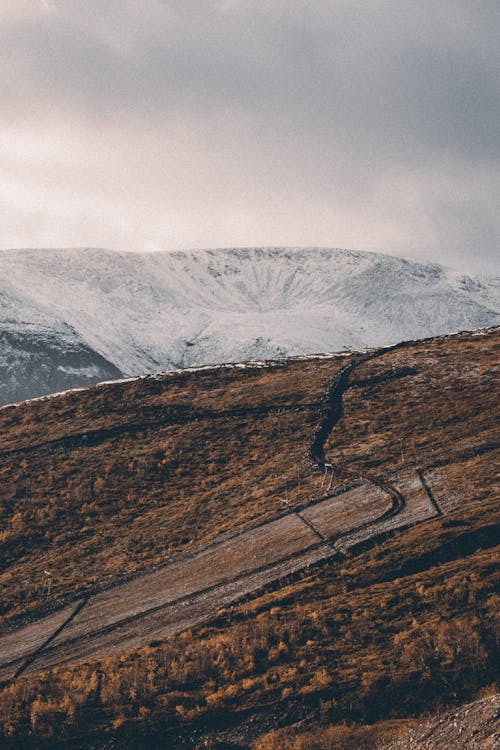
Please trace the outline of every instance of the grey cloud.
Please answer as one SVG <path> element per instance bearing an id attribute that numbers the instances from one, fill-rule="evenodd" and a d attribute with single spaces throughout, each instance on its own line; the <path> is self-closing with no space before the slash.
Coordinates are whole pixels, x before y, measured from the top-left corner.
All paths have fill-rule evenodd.
<path id="1" fill-rule="evenodd" d="M 193 206 L 173 202 L 173 209 L 196 216 L 197 200 L 215 212 L 207 238 L 217 237 L 216 226 L 239 226 L 229 215 L 240 215 L 241 228 L 232 239 L 222 230 L 219 244 L 248 244 L 268 222 L 269 242 L 277 241 L 280 225 L 287 239 L 297 226 L 297 244 L 303 243 L 308 224 L 286 215 L 287 190 L 294 215 L 302 200 L 304 215 L 311 223 L 311 243 L 329 235 L 335 244 L 336 236 L 399 251 L 411 245 L 450 262 L 471 244 L 472 235 L 489 247 L 487 261 L 498 238 L 498 201 L 489 193 L 499 173 L 500 61 L 500 5 L 490 1 L 445 0 L 437 4 L 418 1 L 284 0 L 192 0 L 135 2 L 131 0 L 53 0 L 49 7 L 26 1 L 0 19 L 0 69 L 6 121 L 36 128 L 39 123 L 63 122 L 82 132 L 82 142 L 95 143 L 100 158 L 110 148 L 95 177 L 106 181 L 123 172 L 118 161 L 129 158 L 125 145 L 144 154 L 144 179 L 156 185 L 158 205 L 175 193 L 174 182 L 192 196 Z M 349 229 L 356 212 L 369 215 L 366 233 Z M 135 200 L 131 188 L 121 202 L 117 194 L 117 210 L 128 212 Z M 261 217 L 262 206 L 274 201 L 282 219 Z M 175 236 L 190 244 L 196 235 L 180 227 Z M 449 188 L 454 173 L 463 181 L 459 194 Z M 487 171 L 484 203 L 478 180 Z M 133 163 L 130 171 L 140 181 L 140 165 Z M 321 214 L 320 231 L 311 221 L 314 214 Z M 199 176 L 190 161 L 194 153 L 198 160 Z M 104 235 L 113 236 L 111 215 Z M 251 226 L 259 224 L 259 231 L 247 236 Z M 76 187 L 85 202 L 85 186 Z M 447 241 L 447 226 L 455 241 Z M 165 153 L 157 164 L 156 151 Z"/>
<path id="2" fill-rule="evenodd" d="M 498 262 L 500 243 L 500 233 L 497 216 L 493 216 L 486 206 L 479 202 L 454 200 L 443 198 L 428 208 L 434 229 L 436 244 L 441 248 L 441 252 L 449 254 L 458 265 L 467 265 L 468 259 L 480 256 L 482 263 L 492 269 L 498 269 Z"/>
<path id="3" fill-rule="evenodd" d="M 356 4 L 340 2 L 194 3 L 55 3 L 53 12 L 12 21 L 2 29 L 3 70 L 14 71 L 22 94 L 62 108 L 74 106 L 95 116 L 98 111 L 126 113 L 131 107 L 158 116 L 181 107 L 211 114 L 220 107 L 246 109 L 251 114 L 286 112 L 303 126 L 312 125 L 316 133 L 338 136 L 347 147 L 346 132 L 355 133 L 360 141 L 371 143 L 385 136 L 397 153 L 409 147 L 427 150 L 433 147 L 467 151 L 474 139 L 477 148 L 498 154 L 495 116 L 500 112 L 498 38 L 491 33 L 492 25 L 500 16 L 482 5 L 469 24 L 453 28 L 456 3 L 449 6 L 449 12 L 422 12 L 422 3 L 402 2 L 397 4 L 372 1 Z"/>

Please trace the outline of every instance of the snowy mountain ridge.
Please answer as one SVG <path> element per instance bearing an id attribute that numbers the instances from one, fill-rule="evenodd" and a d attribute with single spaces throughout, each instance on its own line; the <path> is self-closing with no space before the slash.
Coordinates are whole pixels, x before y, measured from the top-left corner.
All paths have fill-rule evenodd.
<path id="1" fill-rule="evenodd" d="M 94 249 L 0 251 L 0 400 L 28 397 L 121 375 L 136 375 L 182 367 L 366 347 L 496 325 L 500 322 L 500 280 L 491 278 L 470 277 L 434 264 L 425 264 L 381 254 L 322 248 L 244 248 L 179 252 L 127 253 Z M 46 381 L 26 391 L 29 374 L 18 389 L 13 382 L 19 375 L 19 363 L 36 375 L 44 363 L 48 367 Z M 48 364 L 30 354 L 35 341 L 51 350 Z M 55 389 L 50 379 L 65 372 L 67 376 Z"/>

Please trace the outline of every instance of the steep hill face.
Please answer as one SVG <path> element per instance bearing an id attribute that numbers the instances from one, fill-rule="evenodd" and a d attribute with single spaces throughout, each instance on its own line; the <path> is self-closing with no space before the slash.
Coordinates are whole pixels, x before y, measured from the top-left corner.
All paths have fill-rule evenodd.
<path id="1" fill-rule="evenodd" d="M 52 393 L 74 387 L 92 384 L 110 378 L 120 377 L 120 370 L 86 344 L 74 329 L 54 314 L 42 310 L 25 298 L 13 294 L 11 284 L 8 289 L 7 273 L 0 284 L 5 288 L 0 290 L 0 400 L 2 404 Z"/>
<path id="2" fill-rule="evenodd" d="M 127 254 L 94 249 L 5 251 L 0 254 L 0 294 L 17 303 L 0 306 L 0 329 L 9 342 L 11 370 L 4 371 L 2 401 L 45 393 L 50 381 L 60 388 L 58 379 L 43 378 L 40 386 L 28 377 L 25 384 L 11 385 L 10 372 L 16 368 L 16 342 L 9 333 L 15 325 L 30 329 L 39 317 L 44 320 L 48 339 L 45 355 L 57 372 L 66 372 L 64 387 L 83 385 L 98 377 L 110 378 L 109 367 L 123 374 L 139 374 L 194 365 L 365 347 L 495 325 L 500 321 L 499 280 L 464 277 L 435 264 L 422 264 L 378 254 L 322 249 L 257 248 L 146 254 Z M 40 363 L 22 336 L 19 346 L 19 361 L 40 377 Z M 82 352 L 74 369 L 58 359 L 58 346 L 62 357 L 68 337 Z"/>
<path id="3" fill-rule="evenodd" d="M 64 321 L 42 311 L 33 304 L 6 291 L 0 290 L 0 403 L 7 403 L 56 392 L 77 386 L 89 385 L 106 379 L 119 377 L 121 373 L 117 368 L 88 346 Z"/>
<path id="4" fill-rule="evenodd" d="M 4 329 L 0 331 L 0 403 L 9 403 L 66 390 L 78 386 L 84 386 L 120 376 L 120 371 L 96 352 L 75 337 L 66 337 L 55 334 L 51 331 L 24 331 Z"/>

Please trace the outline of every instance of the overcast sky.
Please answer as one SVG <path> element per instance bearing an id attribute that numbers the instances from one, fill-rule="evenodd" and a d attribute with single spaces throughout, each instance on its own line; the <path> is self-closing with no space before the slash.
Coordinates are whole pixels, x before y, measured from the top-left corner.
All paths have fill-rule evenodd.
<path id="1" fill-rule="evenodd" d="M 494 272 L 500 239 L 500 1 L 494 0 L 44 0 L 0 0 L 0 247 L 91 246 L 136 250 L 255 245 L 316 245 L 381 250 L 410 257 L 434 260 L 469 271 Z"/>

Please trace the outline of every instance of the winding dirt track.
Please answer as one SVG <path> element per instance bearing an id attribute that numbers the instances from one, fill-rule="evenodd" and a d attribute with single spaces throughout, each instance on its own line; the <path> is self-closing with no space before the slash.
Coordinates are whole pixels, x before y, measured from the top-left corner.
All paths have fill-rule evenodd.
<path id="1" fill-rule="evenodd" d="M 390 480 L 355 473 L 342 465 L 325 461 L 325 442 L 343 413 L 342 396 L 349 387 L 350 375 L 356 367 L 404 345 L 397 345 L 375 351 L 343 367 L 337 374 L 329 387 L 323 416 L 311 443 L 310 458 L 325 475 L 334 471 L 356 480 L 358 486 L 333 495 L 329 494 L 305 508 L 224 538 L 190 558 L 171 563 L 131 581 L 80 600 L 75 604 L 12 632 L 0 639 L 0 679 L 12 679 L 23 673 L 93 658 L 135 647 L 167 637 L 212 618 L 219 610 L 272 581 L 338 554 L 371 538 L 434 516 L 441 512 L 421 473 L 411 469 L 391 476 Z M 67 438 L 71 441 L 81 441 L 81 435 Z"/>
<path id="2" fill-rule="evenodd" d="M 347 477 L 360 478 L 381 489 L 388 494 L 392 501 L 392 508 L 386 512 L 385 517 L 389 518 L 405 508 L 405 499 L 402 493 L 392 484 L 384 480 L 370 475 L 353 472 L 342 464 L 326 462 L 325 457 L 325 443 L 335 426 L 343 416 L 343 395 L 350 386 L 350 374 L 362 364 L 408 345 L 404 342 L 390 347 L 380 348 L 352 362 L 341 368 L 333 380 L 327 392 L 327 402 L 328 406 L 313 438 L 310 449 L 310 457 L 320 470 L 325 471 L 325 477 L 329 469 L 333 475 L 334 471 Z"/>

